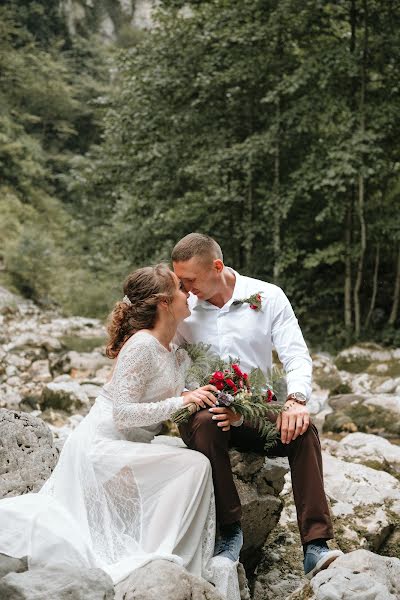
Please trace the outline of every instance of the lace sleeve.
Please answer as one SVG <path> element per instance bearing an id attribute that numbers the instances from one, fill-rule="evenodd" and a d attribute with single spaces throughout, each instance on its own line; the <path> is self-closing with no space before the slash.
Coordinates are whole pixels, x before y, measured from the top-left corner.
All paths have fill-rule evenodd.
<path id="1" fill-rule="evenodd" d="M 153 402 L 142 402 L 146 387 L 150 380 L 154 377 L 154 373 L 158 374 L 157 358 L 153 347 L 142 340 L 138 342 L 133 341 L 121 354 L 118 358 L 112 386 L 110 391 L 113 403 L 113 418 L 117 429 L 123 430 L 135 427 L 147 426 L 159 423 L 170 418 L 173 412 L 183 406 L 183 397 L 175 397 Z"/>

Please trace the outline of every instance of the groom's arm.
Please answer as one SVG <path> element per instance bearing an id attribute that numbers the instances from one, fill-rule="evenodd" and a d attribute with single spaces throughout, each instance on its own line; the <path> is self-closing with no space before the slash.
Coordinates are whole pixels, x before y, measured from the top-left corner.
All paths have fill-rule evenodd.
<path id="1" fill-rule="evenodd" d="M 275 305 L 272 319 L 271 330 L 272 341 L 278 354 L 279 358 L 283 365 L 286 373 L 288 395 L 296 392 L 300 392 L 305 395 L 307 399 L 310 397 L 312 388 L 312 361 L 305 342 L 297 319 L 290 303 L 283 291 L 279 287 L 279 291 L 275 301 Z"/>

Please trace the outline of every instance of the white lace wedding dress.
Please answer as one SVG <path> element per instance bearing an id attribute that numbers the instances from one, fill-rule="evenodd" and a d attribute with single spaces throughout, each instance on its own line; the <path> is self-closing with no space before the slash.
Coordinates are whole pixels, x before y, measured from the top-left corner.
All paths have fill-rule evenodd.
<path id="1" fill-rule="evenodd" d="M 135 569 L 157 558 L 173 561 L 183 566 L 190 572 L 211 581 L 227 600 L 240 600 L 235 564 L 225 558 L 212 558 L 215 535 L 215 512 L 211 468 L 208 460 L 202 454 L 183 447 L 156 442 L 161 423 L 183 404 L 181 393 L 190 359 L 185 351 L 173 349 L 169 351 L 148 332 L 139 332 L 128 340 L 119 354 L 111 380 L 105 385 L 88 415 L 67 439 L 55 469 L 39 493 L 0 500 L 0 552 L 15 557 L 28 556 L 29 568 L 60 565 L 98 567 L 109 573 L 115 583 L 121 582 Z"/>

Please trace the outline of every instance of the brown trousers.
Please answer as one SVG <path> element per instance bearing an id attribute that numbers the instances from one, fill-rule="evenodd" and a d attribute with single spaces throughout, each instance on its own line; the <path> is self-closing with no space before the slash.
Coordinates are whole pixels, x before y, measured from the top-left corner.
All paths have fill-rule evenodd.
<path id="1" fill-rule="evenodd" d="M 239 496 L 234 483 L 228 451 L 230 447 L 265 454 L 263 441 L 257 430 L 245 424 L 237 428 L 231 427 L 229 431 L 223 432 L 217 425 L 216 421 L 211 419 L 212 415 L 208 410 L 201 410 L 190 418 L 188 422 L 179 428 L 183 440 L 189 448 L 199 451 L 209 458 L 212 468 L 218 522 L 222 525 L 240 521 L 242 512 Z M 284 444 L 279 440 L 276 446 L 266 454 L 270 456 L 288 456 L 291 471 L 292 485 L 299 529 L 303 544 L 319 538 L 328 539 L 333 538 L 333 533 L 329 510 L 324 490 L 321 449 L 318 433 L 314 425 L 311 423 L 307 431 L 289 444 Z"/>

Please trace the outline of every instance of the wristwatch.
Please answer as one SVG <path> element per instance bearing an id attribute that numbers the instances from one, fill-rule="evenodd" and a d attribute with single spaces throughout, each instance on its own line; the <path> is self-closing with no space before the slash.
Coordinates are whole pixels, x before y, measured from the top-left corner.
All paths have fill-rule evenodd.
<path id="1" fill-rule="evenodd" d="M 287 400 L 292 400 L 304 406 L 307 404 L 307 399 L 305 395 L 303 393 L 299 392 L 295 392 L 288 395 Z"/>

